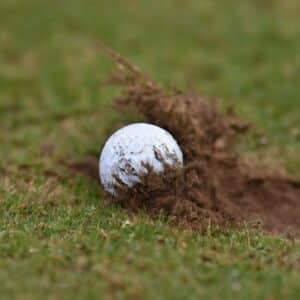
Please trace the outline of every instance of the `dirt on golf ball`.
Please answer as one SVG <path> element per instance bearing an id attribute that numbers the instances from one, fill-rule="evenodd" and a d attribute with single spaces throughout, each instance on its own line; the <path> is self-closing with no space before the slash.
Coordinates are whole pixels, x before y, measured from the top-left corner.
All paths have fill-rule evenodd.
<path id="1" fill-rule="evenodd" d="M 136 123 L 124 127 L 116 131 L 107 141 L 104 146 L 100 156 L 99 167 L 100 179 L 105 191 L 116 196 L 116 190 L 120 183 L 130 187 L 139 181 L 140 176 L 147 174 L 149 167 L 154 172 L 158 174 L 164 172 L 164 163 L 170 166 L 179 167 L 183 165 L 183 155 L 181 150 L 176 141 L 170 133 L 163 129 L 155 125 L 144 123 Z"/>

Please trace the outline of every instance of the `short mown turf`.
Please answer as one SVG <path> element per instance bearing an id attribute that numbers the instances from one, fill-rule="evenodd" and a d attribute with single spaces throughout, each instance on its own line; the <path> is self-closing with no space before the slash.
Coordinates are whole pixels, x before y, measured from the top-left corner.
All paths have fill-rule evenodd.
<path id="1" fill-rule="evenodd" d="M 223 105 L 234 104 L 240 117 L 252 121 L 254 129 L 240 149 L 249 157 L 267 164 L 283 165 L 295 176 L 300 177 L 300 38 L 300 5 L 298 0 L 256 1 L 213 0 L 165 1 L 78 1 L 2 0 L 0 4 L 0 265 L 0 297 L 4 299 L 97 299 L 234 299 L 298 299 L 300 293 L 299 276 L 300 243 L 277 236 L 264 235 L 256 224 L 246 224 L 244 229 L 220 234 L 217 228 L 209 228 L 204 236 L 170 227 L 164 218 L 153 220 L 143 213 L 133 216 L 104 202 L 102 190 L 98 182 L 81 174 L 71 173 L 67 166 L 82 162 L 86 157 L 97 156 L 108 134 L 122 122 L 140 120 L 140 116 L 119 115 L 110 105 L 118 91 L 100 84 L 110 71 L 111 63 L 96 49 L 93 39 L 99 39 L 132 60 L 160 83 L 195 90 L 201 94 L 217 98 Z"/>

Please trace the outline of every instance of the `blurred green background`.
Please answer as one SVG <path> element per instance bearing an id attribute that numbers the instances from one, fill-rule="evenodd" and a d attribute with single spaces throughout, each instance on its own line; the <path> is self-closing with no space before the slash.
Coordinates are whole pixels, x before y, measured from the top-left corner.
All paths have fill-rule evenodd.
<path id="1" fill-rule="evenodd" d="M 240 117 L 252 121 L 254 129 L 240 148 L 246 155 L 270 164 L 283 164 L 294 176 L 300 176 L 300 2 L 296 0 L 255 0 L 249 1 L 221 0 L 109 1 L 105 0 L 85 1 L 0 0 L 0 240 L 0 294 L 3 298 L 36 299 L 48 297 L 52 299 L 125 299 L 180 299 L 184 298 L 231 299 L 235 297 L 246 299 L 296 299 L 299 295 L 299 243 L 290 242 L 278 237 L 266 236 L 258 229 L 245 229 L 215 236 L 215 229 L 211 228 L 202 236 L 169 227 L 164 220 L 151 220 L 146 215 L 129 216 L 123 211 L 103 202 L 100 184 L 79 174 L 70 175 L 65 165 L 84 161 L 86 157 L 97 156 L 106 137 L 119 123 L 132 120 L 132 116 L 120 115 L 111 108 L 111 101 L 119 91 L 99 84 L 110 72 L 112 64 L 95 46 L 94 39 L 100 40 L 134 62 L 158 82 L 186 89 L 193 89 L 201 94 L 218 99 L 222 107 L 233 103 Z"/>

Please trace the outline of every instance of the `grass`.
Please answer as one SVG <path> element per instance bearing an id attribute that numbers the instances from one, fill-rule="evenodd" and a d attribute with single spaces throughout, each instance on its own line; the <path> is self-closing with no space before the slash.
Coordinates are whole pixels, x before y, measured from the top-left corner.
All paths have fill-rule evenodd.
<path id="1" fill-rule="evenodd" d="M 96 37 L 131 59 L 159 82 L 194 89 L 200 93 L 220 99 L 222 105 L 234 104 L 239 115 L 255 123 L 255 129 L 241 149 L 247 153 L 282 164 L 295 176 L 300 176 L 299 96 L 300 92 L 300 9 L 298 0 L 256 1 L 211 0 L 167 1 L 78 1 L 1 0 L 0 5 L 0 220 L 0 294 L 3 299 L 145 299 L 220 299 L 297 299 L 300 293 L 299 282 L 299 242 L 288 241 L 279 236 L 264 235 L 258 228 L 247 228 L 219 235 L 217 228 L 209 228 L 206 234 L 200 235 L 170 227 L 164 219 L 153 220 L 142 213 L 132 216 L 103 202 L 101 185 L 81 175 L 70 177 L 66 165 L 82 161 L 86 156 L 98 154 L 106 137 L 118 123 L 132 120 L 132 116 L 119 115 L 109 106 L 117 91 L 99 84 L 108 73 L 112 64 L 95 48 L 92 40 Z"/>

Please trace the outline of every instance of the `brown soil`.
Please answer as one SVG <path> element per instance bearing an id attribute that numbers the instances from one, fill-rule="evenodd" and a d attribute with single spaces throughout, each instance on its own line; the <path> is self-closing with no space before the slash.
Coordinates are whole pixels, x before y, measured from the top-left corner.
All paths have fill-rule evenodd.
<path id="1" fill-rule="evenodd" d="M 239 120 L 231 108 L 225 113 L 220 112 L 216 102 L 191 93 L 187 93 L 161 88 L 129 62 L 108 49 L 103 49 L 118 63 L 119 69 L 109 82 L 123 85 L 124 89 L 122 94 L 116 101 L 118 109 L 126 110 L 131 109 L 137 110 L 149 122 L 162 127 L 171 132 L 178 142 L 184 154 L 185 164 L 183 169 L 173 170 L 167 167 L 164 175 L 151 174 L 143 177 L 143 181 L 132 189 L 121 187 L 118 198 L 109 199 L 132 211 L 142 208 L 147 210 L 150 214 L 155 215 L 162 212 L 175 223 L 199 230 L 205 229 L 208 224 L 215 224 L 221 227 L 229 225 L 238 226 L 243 223 L 255 220 L 260 220 L 267 231 L 274 232 L 281 232 L 300 235 L 300 182 L 281 174 L 274 174 L 262 167 L 250 165 L 236 152 L 235 147 L 236 142 L 249 128 L 248 124 Z"/>

